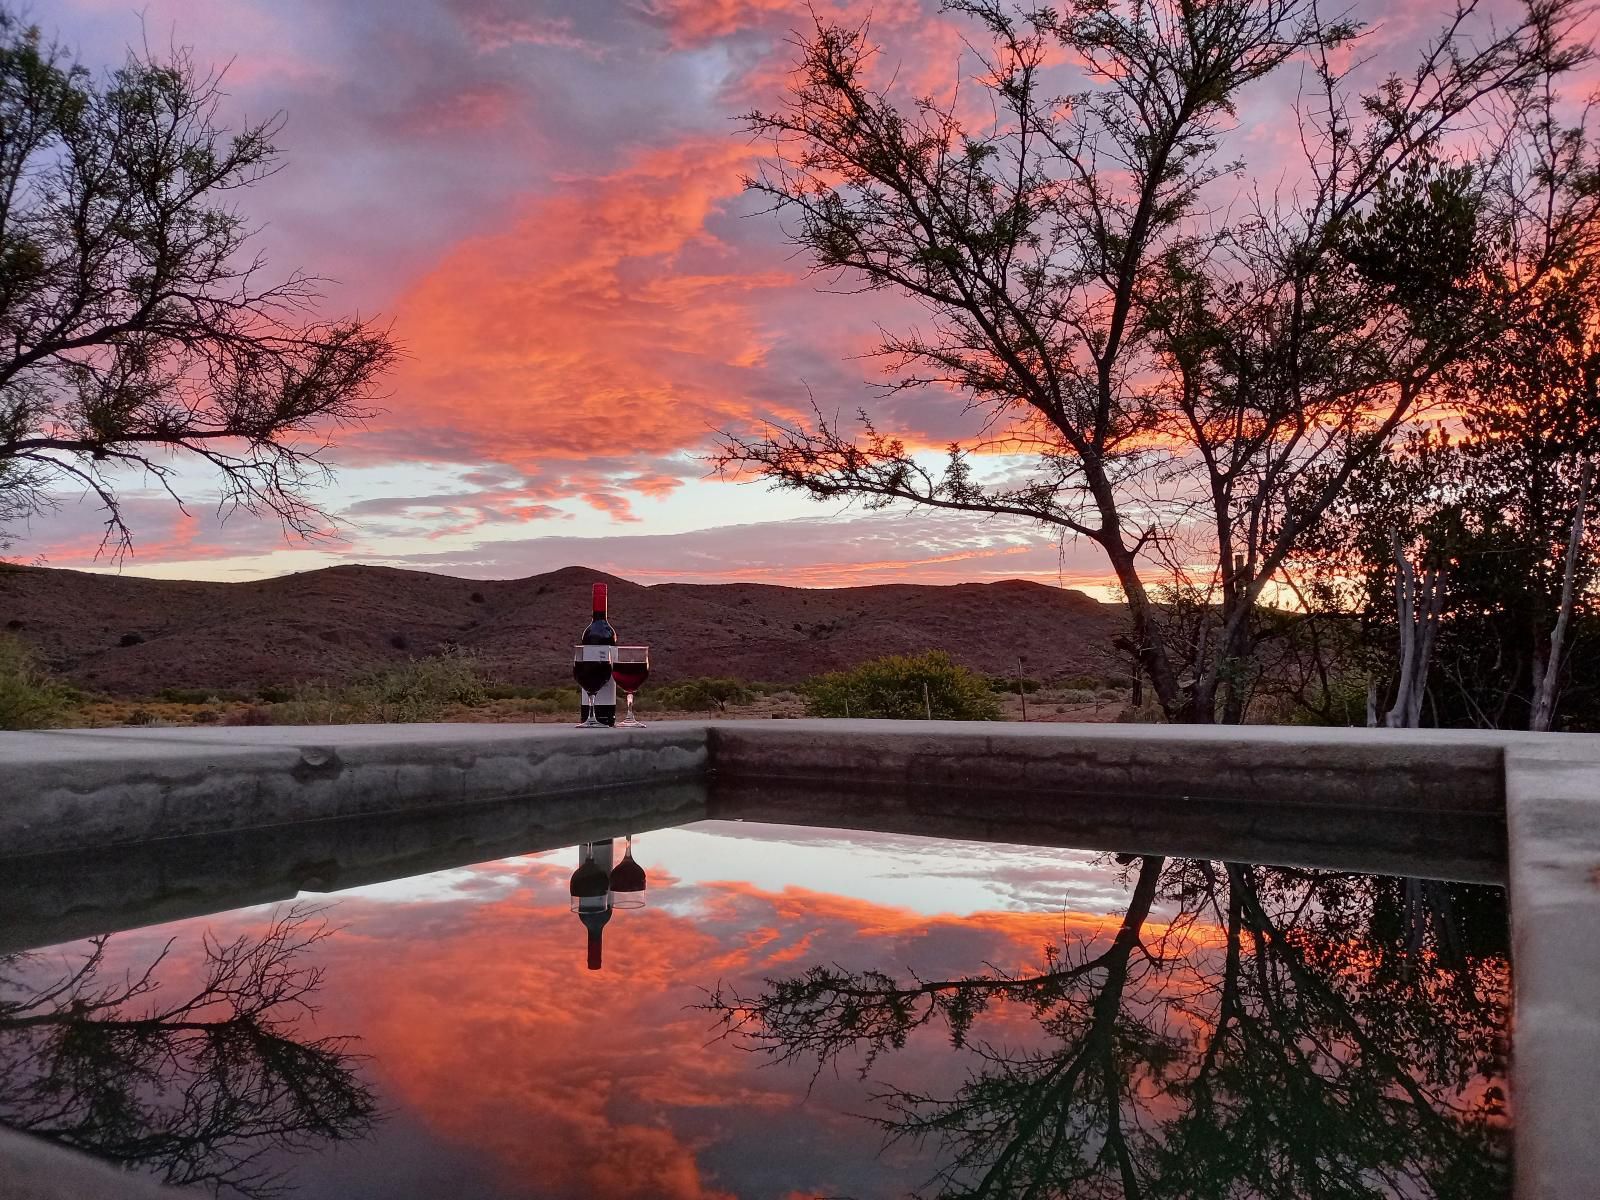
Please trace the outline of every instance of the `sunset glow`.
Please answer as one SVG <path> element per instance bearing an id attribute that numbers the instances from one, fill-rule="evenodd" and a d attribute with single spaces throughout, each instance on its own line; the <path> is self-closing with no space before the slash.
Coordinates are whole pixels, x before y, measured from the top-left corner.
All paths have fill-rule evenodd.
<path id="1" fill-rule="evenodd" d="M 1099 553 L 1016 518 L 950 520 L 819 507 L 793 494 L 711 477 L 706 456 L 717 432 L 823 413 L 845 421 L 861 406 L 936 464 L 942 447 L 983 427 L 952 392 L 881 394 L 879 366 L 863 357 L 883 328 L 905 328 L 926 316 L 905 297 L 853 293 L 853 281 L 817 276 L 786 241 L 784 224 L 741 186 L 769 148 L 743 133 L 739 114 L 778 104 L 796 56 L 795 35 L 813 19 L 870 20 L 872 38 L 886 47 L 870 67 L 904 96 L 943 95 L 971 61 L 970 30 L 931 0 L 805 5 L 785 0 L 668 0 L 612 5 L 510 0 L 417 0 L 408 4 L 154 0 L 138 14 L 106 0 L 65 0 L 37 17 L 84 64 L 115 64 L 130 43 L 190 47 L 197 63 L 226 65 L 224 116 L 234 123 L 281 111 L 284 169 L 241 197 L 274 273 L 302 269 L 323 277 L 326 310 L 386 319 L 405 351 L 376 420 L 336 436 L 336 480 L 313 494 L 337 524 L 321 542 L 288 541 L 273 521 L 214 511 L 214 479 L 175 462 L 187 516 L 149 479 L 119 478 L 135 538 L 131 557 L 115 562 L 102 554 L 102 514 L 92 498 L 61 490 L 56 509 L 19 528 L 12 554 L 24 562 L 175 577 L 244 579 L 353 561 L 507 578 L 579 562 L 644 581 L 752 580 L 815 586 L 1033 578 L 1109 594 L 1110 573 Z M 1251 91 L 1229 134 L 1259 192 L 1294 186 L 1296 67 Z M 1412 54 L 1433 22 L 1429 12 L 1356 6 L 1370 24 L 1361 62 L 1375 78 Z M 978 472 L 1005 476 L 1005 455 L 979 456 Z"/>

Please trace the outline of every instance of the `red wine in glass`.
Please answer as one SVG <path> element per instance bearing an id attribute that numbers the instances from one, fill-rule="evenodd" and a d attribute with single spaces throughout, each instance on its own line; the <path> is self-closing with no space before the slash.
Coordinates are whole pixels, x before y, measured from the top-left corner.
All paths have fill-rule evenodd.
<path id="1" fill-rule="evenodd" d="M 649 668 L 647 663 L 630 663 L 618 662 L 612 666 L 611 677 L 622 691 L 632 693 L 638 690 L 648 678 Z"/>
<path id="2" fill-rule="evenodd" d="M 610 664 L 603 661 L 585 661 L 573 663 L 573 677 L 580 687 L 592 696 L 602 688 L 608 679 L 613 678 L 613 670 Z"/>
<path id="3" fill-rule="evenodd" d="M 618 727 L 641 728 L 645 723 L 638 721 L 633 712 L 634 694 L 649 676 L 649 646 L 622 646 L 617 648 L 612 666 L 612 677 L 617 687 L 626 694 L 626 713 L 624 719 L 617 722 Z"/>
<path id="4" fill-rule="evenodd" d="M 597 718 L 594 700 L 596 695 L 612 678 L 612 664 L 609 659 L 612 652 L 609 647 L 600 647 L 580 645 L 574 648 L 573 678 L 589 700 L 586 720 L 579 724 L 578 728 L 597 728 L 606 727 Z"/>

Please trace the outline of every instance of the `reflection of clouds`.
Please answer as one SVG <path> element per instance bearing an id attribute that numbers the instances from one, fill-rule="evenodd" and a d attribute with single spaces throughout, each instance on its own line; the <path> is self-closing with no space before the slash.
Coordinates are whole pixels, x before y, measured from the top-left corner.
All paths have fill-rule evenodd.
<path id="1" fill-rule="evenodd" d="M 741 822 L 702 822 L 686 828 L 651 835 L 648 844 L 682 865 L 687 882 L 701 882 L 724 878 L 747 878 L 765 888 L 803 887 L 928 913 L 969 913 L 992 909 L 1035 912 L 1068 911 L 1095 913 L 1115 913 L 1126 902 L 1127 889 L 1094 852 L 958 841 L 882 833 L 828 830 Z M 751 846 L 776 842 L 787 848 L 782 855 L 754 854 Z"/>
<path id="2" fill-rule="evenodd" d="M 297 1164 L 303 1200 L 405 1192 L 451 1176 L 451 1163 L 482 1197 L 666 1197 L 688 1200 L 741 1196 L 900 1194 L 928 1175 L 931 1151 L 899 1146 L 881 1156 L 877 1131 L 853 1115 L 868 1110 L 867 1089 L 849 1074 L 824 1074 L 807 1097 L 808 1067 L 772 1067 L 728 1043 L 711 1043 L 709 1017 L 690 1008 L 720 981 L 753 990 L 763 978 L 830 963 L 943 973 L 1037 966 L 1040 945 L 1063 934 L 1099 937 L 1105 919 L 1054 912 L 977 912 L 959 919 L 827 890 L 808 852 L 840 860 L 852 852 L 905 896 L 919 885 L 906 872 L 926 865 L 955 872 L 951 858 L 927 853 L 923 839 L 712 825 L 641 835 L 635 849 L 651 878 L 649 908 L 620 913 L 606 929 L 606 970 L 584 971 L 583 932 L 568 909 L 566 885 L 576 853 L 568 848 L 337 893 L 328 917 L 340 931 L 323 949 L 319 1028 L 359 1034 L 381 1102 L 395 1113 L 371 1142 Z M 260 926 L 266 913 L 258 909 L 115 938 L 130 962 L 176 933 L 174 970 L 182 970 L 201 927 L 225 937 Z M 950 1089 L 961 1080 L 967 1063 L 929 1030 L 894 1065 L 896 1083 Z M 1040 1036 L 1025 1013 L 1002 1011 L 984 1027 L 997 1038 L 1024 1045 Z M 721 882 L 706 882 L 703 858 L 727 854 Z M 1026 850 L 985 848 L 999 872 Z M 753 880 L 791 879 L 773 889 Z"/>

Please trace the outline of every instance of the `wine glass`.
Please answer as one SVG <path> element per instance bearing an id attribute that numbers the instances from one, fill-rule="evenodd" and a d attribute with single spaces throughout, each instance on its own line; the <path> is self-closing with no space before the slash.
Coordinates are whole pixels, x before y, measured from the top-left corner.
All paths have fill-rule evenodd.
<path id="1" fill-rule="evenodd" d="M 617 722 L 619 727 L 642 728 L 647 724 L 636 719 L 633 709 L 635 691 L 647 680 L 649 673 L 649 646 L 625 646 L 617 648 L 611 676 L 626 695 L 626 716 Z"/>
<path id="2" fill-rule="evenodd" d="M 585 695 L 588 709 L 588 718 L 575 727 L 579 728 L 603 728 L 607 727 L 596 718 L 596 698 L 599 691 L 612 678 L 611 647 L 599 645 L 576 645 L 574 649 L 573 668 L 573 678 Z"/>

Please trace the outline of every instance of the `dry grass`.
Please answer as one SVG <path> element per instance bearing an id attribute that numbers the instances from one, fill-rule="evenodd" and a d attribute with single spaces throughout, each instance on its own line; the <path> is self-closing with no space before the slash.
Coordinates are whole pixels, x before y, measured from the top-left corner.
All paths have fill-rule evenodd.
<path id="1" fill-rule="evenodd" d="M 70 724 L 90 728 L 134 726 L 175 727 L 258 724 L 247 715 L 252 709 L 274 717 L 272 724 L 284 723 L 273 714 L 279 705 L 221 701 L 196 704 L 153 700 L 97 698 L 78 705 Z M 535 698 L 489 700 L 474 706 L 452 706 L 439 719 L 452 722 L 505 724 L 510 723 L 564 724 L 576 722 L 576 697 L 570 705 Z M 1102 699 L 1084 700 L 1082 690 L 1043 688 L 1027 697 L 1027 719 L 1031 722 L 1108 722 L 1116 720 L 1129 701 L 1126 691 Z M 641 720 L 783 719 L 804 717 L 804 700 L 795 692 L 756 696 L 748 703 L 730 706 L 726 712 L 662 710 L 649 706 L 647 689 L 641 691 L 635 706 Z M 1022 706 L 1016 695 L 998 695 L 1004 720 L 1021 720 Z"/>

